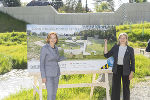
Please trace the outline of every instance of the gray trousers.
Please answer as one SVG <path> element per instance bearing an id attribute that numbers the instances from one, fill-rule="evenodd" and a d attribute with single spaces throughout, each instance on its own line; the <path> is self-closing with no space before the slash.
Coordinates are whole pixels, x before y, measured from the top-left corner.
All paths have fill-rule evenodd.
<path id="1" fill-rule="evenodd" d="M 47 100 L 55 100 L 56 99 L 56 95 L 59 81 L 59 76 L 55 76 L 57 77 L 48 77 L 47 76 L 46 81 L 47 95 L 48 93 L 47 97 Z"/>

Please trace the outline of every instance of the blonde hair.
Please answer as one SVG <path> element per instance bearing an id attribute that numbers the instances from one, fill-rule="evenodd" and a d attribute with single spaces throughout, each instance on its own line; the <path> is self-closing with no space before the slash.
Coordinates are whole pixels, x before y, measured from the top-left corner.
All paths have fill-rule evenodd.
<path id="1" fill-rule="evenodd" d="M 125 36 L 127 40 L 126 43 L 127 46 L 128 44 L 128 34 L 126 33 L 120 33 L 118 39 L 118 45 L 120 45 L 120 41 L 119 40 L 121 36 Z"/>
<path id="2" fill-rule="evenodd" d="M 52 34 L 56 35 L 56 40 L 57 38 L 56 45 L 58 42 L 58 37 L 56 32 L 52 32 L 48 33 L 46 40 L 46 44 L 47 43 L 51 42 L 48 40 L 50 39 Z"/>

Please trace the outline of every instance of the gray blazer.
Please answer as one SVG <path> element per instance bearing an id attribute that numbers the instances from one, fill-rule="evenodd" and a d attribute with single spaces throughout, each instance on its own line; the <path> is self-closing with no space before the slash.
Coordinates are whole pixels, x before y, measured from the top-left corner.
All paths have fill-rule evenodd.
<path id="1" fill-rule="evenodd" d="M 55 46 L 56 50 L 56 52 L 54 52 L 49 44 L 48 43 L 41 48 L 40 57 L 40 68 L 41 76 L 42 78 L 51 77 L 59 76 L 60 74 L 60 68 L 58 64 L 58 62 L 65 59 L 64 57 L 60 57 L 59 54 L 57 46 Z"/>

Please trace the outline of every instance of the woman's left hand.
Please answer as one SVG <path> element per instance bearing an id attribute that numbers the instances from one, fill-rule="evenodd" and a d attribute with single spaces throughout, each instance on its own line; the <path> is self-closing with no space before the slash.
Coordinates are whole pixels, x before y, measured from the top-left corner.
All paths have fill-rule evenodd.
<path id="1" fill-rule="evenodd" d="M 132 70 L 129 76 L 129 80 L 131 80 L 133 77 L 133 73 Z"/>

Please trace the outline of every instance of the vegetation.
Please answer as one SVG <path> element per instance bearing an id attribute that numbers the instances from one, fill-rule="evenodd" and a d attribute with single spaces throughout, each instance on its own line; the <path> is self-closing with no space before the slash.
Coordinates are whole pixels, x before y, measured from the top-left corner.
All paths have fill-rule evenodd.
<path id="1" fill-rule="evenodd" d="M 147 0 L 136 0 L 132 1 L 134 0 L 129 0 L 129 3 L 135 3 L 133 2 L 140 3 L 147 2 Z"/>
<path id="2" fill-rule="evenodd" d="M 6 56 L 2 54 L 0 54 L 0 59 L 1 57 L 0 62 L 1 66 L 0 67 L 0 73 L 3 74 L 11 70 L 12 68 L 12 58 L 8 56 Z"/>
<path id="3" fill-rule="evenodd" d="M 2 33 L 9 32 L 14 32 L 12 31 L 19 32 L 25 32 L 26 30 L 26 24 L 28 23 L 25 22 L 12 17 L 11 16 L 0 11 L 0 32 L 4 32 Z"/>
<path id="4" fill-rule="evenodd" d="M 90 92 L 91 89 L 89 88 L 69 88 L 64 89 L 58 89 L 57 94 L 56 100 L 89 100 Z M 16 94 L 11 95 L 8 97 L 3 100 L 37 100 L 39 99 L 39 95 L 37 93 L 35 97 L 33 97 L 33 89 L 30 90 L 25 90 L 21 91 L 15 95 Z M 106 92 L 105 94 L 105 89 L 100 87 L 96 87 L 94 91 L 93 100 L 103 100 L 104 96 L 105 98 Z M 47 92 L 45 89 L 43 92 L 43 99 L 46 100 L 47 98 Z"/>
<path id="5" fill-rule="evenodd" d="M 4 2 L 6 5 L 6 6 L 10 7 L 14 7 L 21 6 L 21 4 L 20 0 L 4 0 Z"/>
<path id="6" fill-rule="evenodd" d="M 22 68 L 20 69 L 26 68 L 27 64 L 27 43 L 26 44 L 27 39 L 26 34 L 25 32 L 13 32 L 14 29 L 14 31 L 25 31 L 25 27 L 26 23 L 18 21 L 18 20 L 9 18 L 9 16 L 5 14 L 0 14 L 0 22 L 1 32 L 6 32 L 8 33 L 1 33 L 0 36 L 0 59 L 1 57 L 0 61 L 0 74 L 3 74 L 9 71 L 14 68 Z M 116 26 L 116 33 L 117 31 L 116 37 L 118 37 L 119 33 L 124 32 L 126 32 L 129 36 L 129 44 L 133 46 L 134 47 L 145 47 L 146 43 L 150 36 L 150 23 L 145 23 L 129 25 L 124 25 Z M 57 98 L 57 100 L 77 100 L 75 99 L 82 100 L 89 100 L 90 88 L 72 88 L 70 89 L 58 89 Z M 136 68 L 136 72 L 134 75 L 135 78 L 142 78 L 145 76 L 149 76 L 150 74 L 150 59 L 144 56 L 140 55 L 136 55 L 135 57 L 136 61 L 135 64 Z M 92 78 L 92 75 L 65 75 L 60 77 L 60 84 L 65 84 L 69 83 L 71 84 L 76 83 L 80 83 L 91 82 Z M 22 100 L 23 97 L 24 99 L 25 100 L 35 100 L 39 99 L 39 97 L 36 93 L 36 98 L 33 97 L 33 89 L 29 90 L 24 90 L 10 96 L 4 99 L 5 100 Z M 102 100 L 103 97 L 105 97 L 105 89 L 100 87 L 95 87 L 94 92 L 93 100 Z M 41 40 L 41 38 L 35 37 L 34 36 L 29 38 L 30 42 Z M 94 35 L 89 33 L 90 34 L 86 34 L 86 31 L 82 38 L 87 38 L 87 35 L 92 35 L 94 38 Z M 43 98 L 46 99 L 46 97 L 47 93 L 45 89 L 43 92 Z M 96 45 L 90 46 L 93 48 L 98 49 L 100 48 L 95 48 L 100 45 L 94 44 Z M 58 45 L 60 45 L 64 43 L 63 39 Z M 8 23 L 9 22 L 9 21 L 16 24 L 15 25 Z M 110 44 L 109 48 L 107 49 L 110 49 L 113 44 Z M 4 18 L 4 17 L 8 18 L 8 22 Z M 108 36 L 110 34 L 106 34 L 107 32 L 104 34 Z M 39 50 L 39 47 L 37 47 L 36 50 Z M 100 36 L 103 33 L 99 33 Z M 92 56 L 93 59 L 96 56 Z M 12 31 L 12 32 L 7 32 L 8 31 Z M 9 27 L 5 27 L 5 25 L 7 26 Z M 31 50 L 31 48 L 28 49 L 29 50 Z M 4 19 L 5 21 L 1 20 Z M 88 57 L 89 56 L 85 57 L 88 58 Z M 3 23 L 5 22 L 6 24 Z"/>
<path id="7" fill-rule="evenodd" d="M 96 12 L 112 12 L 111 6 L 110 6 L 108 2 L 103 2 L 99 5 L 97 5 L 95 6 Z"/>
<path id="8" fill-rule="evenodd" d="M 136 55 L 135 58 L 135 68 L 136 74 L 135 72 L 134 77 L 143 78 L 145 76 L 150 76 L 150 59 L 142 55 Z"/>
<path id="9" fill-rule="evenodd" d="M 57 100 L 89 100 L 90 96 L 89 98 L 90 92 L 90 88 L 86 87 L 82 88 L 78 88 L 62 89 L 58 89 L 57 96 Z M 144 80 L 143 77 L 149 75 L 150 75 L 150 70 L 149 72 L 150 66 L 150 59 L 147 58 L 142 55 L 136 55 L 135 57 L 136 61 L 136 65 L 135 63 L 136 69 L 136 73 L 134 75 L 135 80 L 136 78 L 136 82 L 138 82 L 137 78 L 139 78 L 143 81 Z M 60 80 L 59 84 L 66 84 L 83 83 L 87 83 L 87 82 L 91 83 L 92 81 L 92 76 L 91 74 L 87 75 L 86 74 L 84 75 L 64 75 L 60 77 Z M 36 100 L 39 99 L 39 95 L 37 93 L 35 98 L 34 96 L 33 98 L 33 89 L 29 90 L 25 90 L 21 91 L 18 93 L 17 94 L 13 94 L 3 100 L 19 100 L 23 98 L 25 98 L 22 100 L 28 100 L 28 99 L 32 100 Z M 104 96 L 105 98 L 106 92 L 105 94 L 106 90 L 104 88 L 100 87 L 95 87 L 94 91 L 93 100 L 103 100 Z M 47 92 L 45 89 L 43 92 L 43 99 L 46 100 L 47 96 Z M 131 83 L 131 88 L 134 84 L 136 83 L 132 84 Z"/>
<path id="10" fill-rule="evenodd" d="M 24 69 L 27 68 L 27 48 L 26 37 L 26 33 L 24 32 L 13 32 L 11 33 L 0 33 L 0 54 L 3 59 L 0 60 L 1 64 L 2 63 L 0 67 L 0 74 L 3 74 L 9 71 L 14 68 L 20 69 Z M 8 67 L 7 65 L 6 63 L 8 63 Z"/>
<path id="11" fill-rule="evenodd" d="M 61 89 L 59 88 L 57 92 L 57 100 L 89 100 L 90 98 L 90 89 L 91 91 L 90 87 L 84 87 L 82 88 L 71 88 Z M 83 83 L 87 82 L 91 83 L 92 81 L 92 75 L 90 74 L 88 75 L 64 75 L 60 77 L 60 82 L 58 83 L 62 84 L 66 84 Z M 19 93 L 11 95 L 3 100 L 19 100 L 23 98 L 25 98 L 22 100 L 28 100 L 28 99 L 32 100 L 36 100 L 39 99 L 39 95 L 37 93 L 35 99 L 33 96 L 33 89 L 29 90 L 24 90 L 19 92 Z M 95 87 L 94 91 L 93 100 L 103 100 L 104 96 L 105 98 L 106 92 L 105 94 L 106 90 L 104 88 L 100 87 Z M 43 99 L 46 100 L 47 96 L 47 92 L 45 89 L 43 92 Z"/>
<path id="12" fill-rule="evenodd" d="M 82 7 L 82 4 L 80 0 L 78 2 L 75 0 L 67 0 L 66 4 L 65 4 L 57 10 L 59 11 L 57 12 L 62 13 L 85 13 L 86 12 L 86 8 Z M 87 7 L 87 12 L 89 12 L 89 10 Z"/>
<path id="13" fill-rule="evenodd" d="M 146 47 L 147 43 L 148 39 L 149 41 L 150 35 L 150 23 L 147 22 L 139 24 L 135 24 L 127 25 L 129 24 L 116 26 L 116 30 L 117 34 L 116 35 L 118 39 L 119 34 L 123 32 L 126 32 L 128 34 L 129 40 L 129 45 L 131 45 L 133 47 Z"/>
<path id="14" fill-rule="evenodd" d="M 110 12 L 114 11 L 114 1 L 113 0 L 109 0 L 105 1 L 101 0 L 102 1 L 95 1 L 95 8 L 96 12 Z"/>

